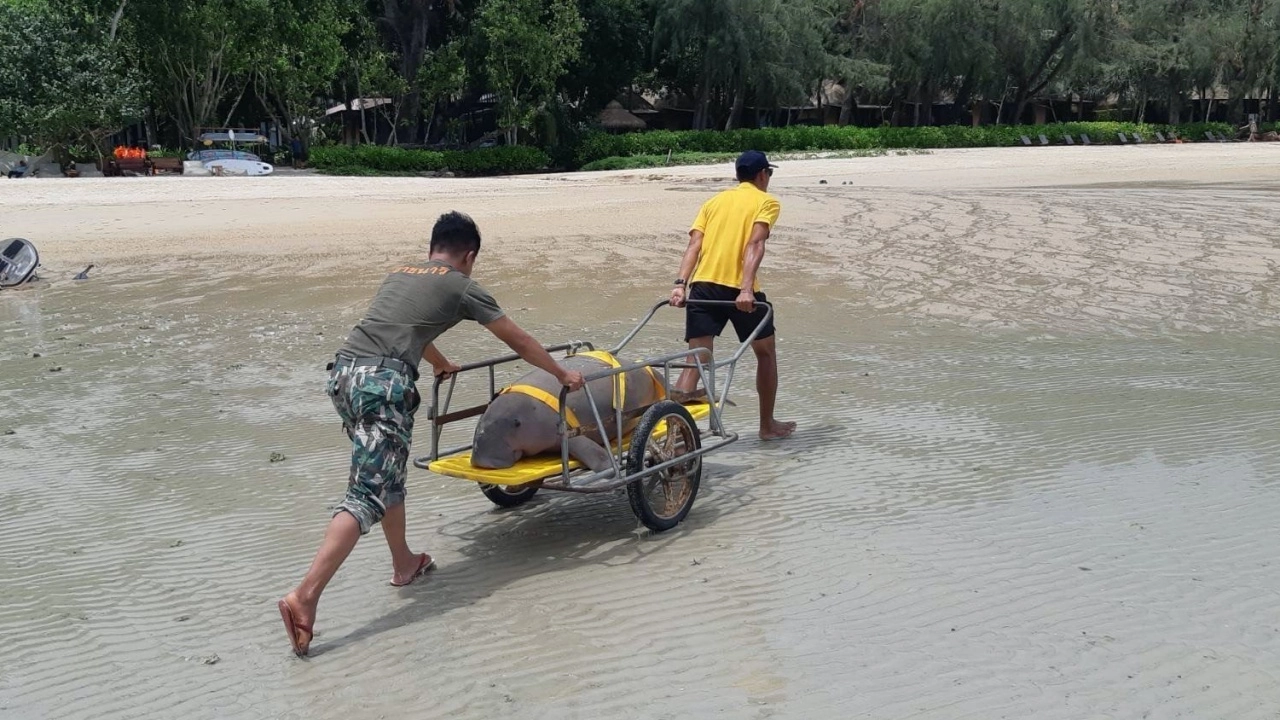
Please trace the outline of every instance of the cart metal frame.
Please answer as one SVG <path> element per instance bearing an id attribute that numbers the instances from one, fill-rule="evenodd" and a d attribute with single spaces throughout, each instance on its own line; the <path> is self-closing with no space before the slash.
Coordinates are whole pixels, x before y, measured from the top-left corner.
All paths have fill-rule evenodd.
<path id="1" fill-rule="evenodd" d="M 683 465 L 737 441 L 740 435 L 726 430 L 723 421 L 723 410 L 727 402 L 737 363 L 773 316 L 772 304 L 764 302 L 765 316 L 729 357 L 717 362 L 708 348 L 687 349 L 585 374 L 584 389 L 591 404 L 593 425 L 570 429 L 566 415 L 568 387 L 562 387 L 559 394 L 559 429 L 562 438 L 560 452 L 561 472 L 526 484 L 537 483 L 541 488 L 580 493 L 600 493 L 613 491 L 677 465 Z M 624 373 L 646 367 L 662 370 L 667 387 L 671 387 L 671 370 L 695 369 L 706 395 L 711 441 L 673 459 L 652 466 L 630 468 L 627 458 L 632 443 L 624 442 L 622 431 L 628 420 L 642 416 L 657 404 L 625 412 L 619 407 L 613 412 L 616 431 L 610 453 L 611 467 L 595 473 L 583 468 L 571 468 L 568 443 L 571 438 L 605 427 L 605 419 L 597 409 L 590 382 L 611 377 L 613 397 L 618 397 Z M 521 360 L 517 354 L 511 354 L 465 365 L 446 380 L 434 378 L 428 417 L 431 422 L 431 454 L 414 460 L 415 467 L 426 469 L 436 460 L 473 449 L 471 444 L 440 450 L 440 438 L 446 425 L 482 415 L 498 393 L 496 371 L 497 367 Z M 451 412 L 450 407 L 459 374 L 486 369 L 489 383 L 489 402 Z M 642 320 L 609 352 L 616 357 L 647 327 L 659 310 L 671 303 L 664 299 L 652 306 Z M 574 341 L 544 348 L 550 353 L 565 352 L 568 358 L 583 350 L 595 350 L 595 345 L 584 341 Z M 710 301 L 688 300 L 687 305 L 734 305 L 733 301 Z M 723 387 L 717 395 L 717 370 L 726 370 Z M 439 390 L 446 381 L 448 385 L 442 404 Z"/>

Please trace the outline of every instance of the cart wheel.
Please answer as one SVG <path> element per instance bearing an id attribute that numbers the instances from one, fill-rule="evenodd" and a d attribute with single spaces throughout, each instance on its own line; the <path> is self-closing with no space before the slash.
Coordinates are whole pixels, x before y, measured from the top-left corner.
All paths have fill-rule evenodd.
<path id="1" fill-rule="evenodd" d="M 518 486 L 505 486 L 490 484 L 479 484 L 483 494 L 496 505 L 506 508 L 516 507 L 529 501 L 536 493 L 539 487 L 536 483 Z"/>
<path id="2" fill-rule="evenodd" d="M 647 528 L 659 532 L 671 529 L 680 523 L 691 509 L 699 487 L 702 469 L 701 457 L 695 457 L 627 485 L 628 497 L 634 513 Z M 693 418 L 682 405 L 669 400 L 657 403 L 644 414 L 632 437 L 629 459 L 630 472 L 635 473 L 692 452 L 701 447 L 700 432 Z M 664 421 L 668 432 L 655 438 L 655 431 Z"/>

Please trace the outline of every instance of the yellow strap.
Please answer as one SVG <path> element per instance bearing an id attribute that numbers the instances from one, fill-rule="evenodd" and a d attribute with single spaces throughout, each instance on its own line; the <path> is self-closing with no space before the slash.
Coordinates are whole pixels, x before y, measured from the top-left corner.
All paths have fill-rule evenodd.
<path id="1" fill-rule="evenodd" d="M 593 358 L 606 363 L 613 368 L 621 368 L 621 363 L 611 354 L 606 351 L 591 350 L 593 351 L 579 351 L 576 355 Z M 644 366 L 654 386 L 658 399 L 666 399 L 667 395 L 665 389 L 654 370 L 652 366 Z M 614 407 L 625 408 L 626 386 L 626 375 L 622 373 L 620 383 L 620 397 L 616 398 L 617 402 Z"/>
<path id="2" fill-rule="evenodd" d="M 645 367 L 653 383 L 655 390 L 655 394 L 658 399 L 663 400 L 667 399 L 666 389 L 651 365 Z"/>
<path id="3" fill-rule="evenodd" d="M 530 385 L 516 384 L 503 389 L 498 394 L 505 394 L 511 392 L 519 393 L 537 399 L 559 414 L 560 408 L 557 397 L 539 388 Z M 612 368 L 618 368 L 622 365 L 613 355 L 605 351 L 596 351 L 580 351 L 575 355 L 593 358 L 606 363 Z M 619 388 L 620 393 L 615 398 L 615 408 L 625 408 L 626 386 L 626 373 L 620 375 Z M 653 383 L 659 399 L 667 398 L 664 388 L 652 367 L 646 366 L 647 371 Z M 570 428 L 576 429 L 580 427 L 580 423 L 571 408 L 565 407 L 566 420 Z"/>
<path id="4" fill-rule="evenodd" d="M 606 363 L 612 368 L 617 368 L 621 367 L 621 363 L 610 353 L 600 350 L 589 350 L 576 353 L 577 356 L 593 358 Z M 614 409 L 625 409 L 626 387 L 626 374 L 624 373 L 619 376 L 618 388 L 618 394 L 614 396 Z"/>
<path id="5" fill-rule="evenodd" d="M 512 392 L 526 395 L 542 402 L 550 408 L 558 415 L 560 411 L 560 405 L 557 397 L 539 388 L 530 385 L 516 384 L 500 390 L 499 395 Z M 565 407 L 566 420 L 570 428 L 576 429 L 581 426 L 571 408 Z"/>
<path id="6" fill-rule="evenodd" d="M 594 350 L 588 351 L 578 351 L 575 356 L 589 357 L 604 362 L 613 368 L 621 367 L 621 363 L 611 354 L 606 351 Z"/>

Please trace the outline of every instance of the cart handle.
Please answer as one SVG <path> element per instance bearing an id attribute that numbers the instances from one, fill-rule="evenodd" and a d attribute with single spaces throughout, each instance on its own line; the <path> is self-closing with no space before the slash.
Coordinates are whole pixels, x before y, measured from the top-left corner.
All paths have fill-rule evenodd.
<path id="1" fill-rule="evenodd" d="M 491 359 L 474 362 L 463 365 L 453 375 L 464 372 L 516 361 L 522 358 L 517 352 Z M 547 352 L 551 354 L 583 347 L 590 347 L 591 343 L 581 342 L 571 342 L 543 347 Z M 441 378 L 437 376 L 437 383 Z"/>
<path id="2" fill-rule="evenodd" d="M 719 368 L 728 365 L 734 365 L 740 359 L 747 349 L 758 337 L 764 326 L 773 316 L 774 310 L 771 302 L 755 300 L 753 305 L 757 307 L 763 305 L 766 309 L 766 314 L 757 325 L 747 339 L 741 343 L 735 352 L 727 359 L 712 363 L 712 368 Z M 646 315 L 628 335 L 610 352 L 616 356 L 647 326 L 659 309 L 670 304 L 670 299 L 664 299 L 656 303 L 651 307 Z M 723 306 L 736 306 L 736 301 L 704 300 L 686 300 L 684 305 Z M 673 367 L 687 367 L 687 365 L 679 365 L 673 364 Z"/>

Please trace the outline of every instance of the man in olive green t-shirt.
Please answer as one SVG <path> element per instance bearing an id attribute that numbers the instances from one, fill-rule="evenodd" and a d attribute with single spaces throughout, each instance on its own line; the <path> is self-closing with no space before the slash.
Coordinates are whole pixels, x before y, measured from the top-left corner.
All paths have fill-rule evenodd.
<path id="1" fill-rule="evenodd" d="M 428 262 L 397 267 L 385 279 L 366 312 L 337 353 L 326 389 L 352 442 L 351 468 L 345 499 L 335 508 L 322 544 L 302 582 L 277 603 L 295 653 L 300 656 L 308 654 L 316 610 L 321 593 L 360 538 L 380 522 L 393 558 L 392 586 L 406 586 L 435 564 L 430 555 L 411 553 L 405 538 L 405 479 L 414 415 L 421 400 L 416 388 L 420 360 L 427 360 L 438 377 L 458 371 L 434 346 L 436 338 L 463 320 L 477 321 L 534 366 L 548 371 L 573 391 L 583 386 L 583 374 L 560 366 L 544 348 L 506 316 L 492 296 L 470 277 L 482 241 L 475 223 L 463 214 L 452 212 L 441 216 L 433 227 Z"/>

